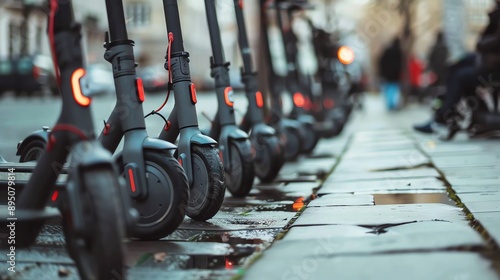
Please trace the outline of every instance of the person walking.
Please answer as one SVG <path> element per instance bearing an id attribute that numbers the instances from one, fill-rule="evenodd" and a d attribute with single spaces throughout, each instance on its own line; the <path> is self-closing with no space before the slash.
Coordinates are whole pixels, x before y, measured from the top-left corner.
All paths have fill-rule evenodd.
<path id="1" fill-rule="evenodd" d="M 379 72 L 381 79 L 381 84 L 383 93 L 385 97 L 387 109 L 392 110 L 398 109 L 400 101 L 400 89 L 402 66 L 402 58 L 403 56 L 400 44 L 399 38 L 395 38 L 390 46 L 385 50 L 380 58 L 379 63 Z"/>

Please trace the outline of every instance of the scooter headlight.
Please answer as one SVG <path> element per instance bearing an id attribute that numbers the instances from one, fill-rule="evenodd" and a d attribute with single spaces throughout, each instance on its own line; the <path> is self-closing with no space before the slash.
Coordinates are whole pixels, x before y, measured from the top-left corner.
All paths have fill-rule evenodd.
<path id="1" fill-rule="evenodd" d="M 342 64 L 347 65 L 351 64 L 354 60 L 355 58 L 355 54 L 353 50 L 349 47 L 347 46 L 343 46 L 339 48 L 337 54 L 339 60 Z"/>

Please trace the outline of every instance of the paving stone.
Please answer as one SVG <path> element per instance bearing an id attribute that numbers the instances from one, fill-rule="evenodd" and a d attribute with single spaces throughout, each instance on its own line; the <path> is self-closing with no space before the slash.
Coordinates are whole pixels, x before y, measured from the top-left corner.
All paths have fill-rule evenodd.
<path id="1" fill-rule="evenodd" d="M 404 158 L 413 157 L 414 155 L 423 156 L 425 157 L 425 155 L 416 149 L 401 150 L 391 151 L 392 150 L 386 151 L 368 151 L 370 152 L 363 151 L 359 151 L 355 149 L 346 152 L 342 157 L 343 160 L 352 159 L 358 159 L 356 160 L 367 158 L 367 159 L 376 158 Z"/>
<path id="2" fill-rule="evenodd" d="M 424 177 L 440 177 L 440 174 L 433 168 L 419 168 L 415 169 L 389 171 L 369 172 L 347 173 L 339 172 L 335 172 L 329 176 L 325 182 L 332 182 L 355 181 L 368 180 L 372 181 L 375 180 L 398 179 L 404 179 L 402 178 L 412 179 Z"/>
<path id="3" fill-rule="evenodd" d="M 334 224 L 353 225 L 372 225 L 395 224 L 405 223 L 417 221 L 432 221 L 436 220 L 453 222 L 463 224 L 468 224 L 464 214 L 460 208 L 443 204 L 406 204 L 401 205 L 386 205 L 364 206 L 338 207 L 315 207 L 307 208 L 291 226 L 318 225 Z"/>
<path id="4" fill-rule="evenodd" d="M 476 186 L 472 185 L 468 185 L 464 186 L 454 186 L 453 189 L 457 194 L 472 193 L 479 193 L 494 192 L 498 192 L 499 190 L 499 186 L 497 185 L 480 185 Z"/>
<path id="5" fill-rule="evenodd" d="M 459 186 L 471 186 L 492 185 L 498 185 L 500 191 L 500 179 L 493 179 L 473 178 L 464 178 L 450 177 L 446 177 L 447 181 L 450 183 L 452 187 Z"/>
<path id="6" fill-rule="evenodd" d="M 323 175 L 329 173 L 332 169 L 336 162 L 336 160 L 332 158 L 326 158 L 318 159 L 301 159 L 300 161 L 287 163 L 281 169 L 279 174 L 282 175 L 297 173 L 303 175 Z"/>
<path id="7" fill-rule="evenodd" d="M 461 201 L 461 202 L 465 203 L 474 202 L 495 201 L 497 201 L 500 205 L 500 187 L 498 192 L 477 193 L 470 193 L 460 194 L 459 197 Z"/>
<path id="8" fill-rule="evenodd" d="M 484 147 L 482 145 L 471 143 L 447 143 L 432 141 L 425 141 L 424 143 L 420 143 L 420 147 L 427 152 L 430 156 L 439 155 L 456 155 L 457 153 L 468 152 L 475 152 L 475 153 L 479 152 L 484 151 Z"/>
<path id="9" fill-rule="evenodd" d="M 408 169 L 430 164 L 430 162 L 426 157 L 422 157 L 415 159 L 410 158 L 380 159 L 367 161 L 367 160 L 361 162 L 353 160 L 349 161 L 341 161 L 337 166 L 335 170 L 336 173 L 349 172 L 378 171 L 382 171 L 392 169 Z"/>
<path id="10" fill-rule="evenodd" d="M 195 221 L 188 218 L 179 226 L 179 229 L 190 230 L 224 231 L 231 230 L 256 229 L 277 228 L 283 228 L 296 213 L 292 212 L 276 211 L 249 211 L 251 212 L 239 213 L 240 214 L 235 213 L 219 212 L 211 219 L 205 222 Z"/>
<path id="11" fill-rule="evenodd" d="M 446 187 L 440 179 L 432 178 L 401 179 L 393 179 L 370 181 L 346 182 L 332 182 L 326 181 L 318 192 L 318 194 L 341 193 L 369 194 L 388 193 L 396 193 L 404 191 L 414 192 L 421 191 L 419 192 L 428 191 L 445 191 Z"/>
<path id="12" fill-rule="evenodd" d="M 486 166 L 495 165 L 500 163 L 500 154 L 484 153 L 476 153 L 472 155 L 458 155 L 454 156 L 446 157 L 433 158 L 433 162 L 438 168 L 453 167 L 465 167 L 482 166 Z"/>
<path id="13" fill-rule="evenodd" d="M 369 254 L 385 252 L 390 252 L 424 250 L 441 250 L 466 246 L 484 246 L 485 243 L 481 235 L 467 225 L 432 221 L 434 222 L 418 222 L 389 227 L 378 230 L 353 226 L 317 226 L 293 227 L 283 239 L 274 243 L 272 249 L 275 256 L 293 254 L 293 250 L 300 251 L 303 256 L 313 256 L 318 248 L 323 250 L 323 255 L 327 256 L 349 254 Z"/>
<path id="14" fill-rule="evenodd" d="M 330 195 L 325 195 L 311 201 L 308 205 L 308 207 L 336 206 L 365 206 L 374 205 L 374 200 L 372 195 L 368 195 L 336 194 Z"/>
<path id="15" fill-rule="evenodd" d="M 500 212 L 487 212 L 483 213 L 475 213 L 473 214 L 475 219 L 479 221 L 481 224 L 486 230 L 491 237 L 495 240 L 498 245 L 500 245 Z"/>
<path id="16" fill-rule="evenodd" d="M 458 252 L 405 253 L 401 254 L 359 255 L 335 257 L 330 258 L 319 255 L 304 257 L 297 253 L 281 257 L 277 259 L 270 255 L 270 251 L 265 253 L 263 257 L 257 261 L 245 275 L 243 279 L 345 279 L 362 280 L 380 278 L 391 280 L 398 280 L 402 279 L 409 280 L 417 279 L 440 280 L 453 280 L 457 279 L 472 280 L 495 280 L 499 277 L 492 268 L 492 262 L 483 258 L 478 253 Z"/>
<path id="17" fill-rule="evenodd" d="M 276 194 L 279 193 L 286 196 L 300 197 L 302 196 L 306 197 L 311 195 L 314 189 L 320 188 L 320 184 L 317 180 L 313 182 L 298 182 L 282 183 L 278 184 L 274 183 L 270 184 L 262 184 L 254 186 L 256 188 L 260 190 L 262 194 L 270 193 L 271 194 L 275 194 L 275 200 L 277 196 Z"/>
<path id="18" fill-rule="evenodd" d="M 495 200 L 497 201 L 486 201 L 472 202 L 468 202 L 465 204 L 468 210 L 474 214 L 475 213 L 490 212 L 500 212 L 500 200 Z"/>
<path id="19" fill-rule="evenodd" d="M 412 150 L 415 148 L 415 144 L 413 142 L 409 141 L 404 141 L 400 142 L 381 142 L 370 145 L 366 145 L 358 144 L 355 146 L 349 146 L 348 151 L 352 150 L 356 150 L 358 152 L 362 152 L 385 151 L 397 151 L 395 150 L 403 151 Z"/>

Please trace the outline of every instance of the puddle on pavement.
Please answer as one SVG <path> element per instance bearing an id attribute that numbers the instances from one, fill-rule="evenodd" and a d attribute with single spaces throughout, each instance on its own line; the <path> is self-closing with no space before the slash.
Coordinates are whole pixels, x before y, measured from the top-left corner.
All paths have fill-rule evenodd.
<path id="1" fill-rule="evenodd" d="M 375 206 L 376 205 L 404 204 L 413 204 L 436 203 L 440 203 L 455 206 L 455 202 L 448 197 L 447 193 L 416 193 L 412 194 L 373 194 Z"/>
<path id="2" fill-rule="evenodd" d="M 256 252 L 260 252 L 269 246 L 281 229 L 264 229 L 262 230 L 246 230 L 221 232 L 207 231 L 196 231 L 198 233 L 189 241 L 196 242 L 211 242 L 227 244 L 231 247 L 231 251 L 230 255 L 199 255 L 175 254 L 171 255 L 167 253 L 146 253 L 136 262 L 136 266 L 147 267 L 161 267 L 167 269 L 232 269 L 242 265 L 246 258 Z M 190 231 L 191 235 L 195 231 Z"/>
<path id="3" fill-rule="evenodd" d="M 304 198 L 303 196 L 299 197 L 286 197 L 282 195 L 277 202 L 275 199 L 268 199 L 264 201 L 270 204 L 256 205 L 241 205 L 235 204 L 237 205 L 226 204 L 221 207 L 221 211 L 235 214 L 244 216 L 251 212 L 267 212 L 271 211 L 290 212 L 298 212 L 306 203 L 312 199 L 311 197 Z"/>

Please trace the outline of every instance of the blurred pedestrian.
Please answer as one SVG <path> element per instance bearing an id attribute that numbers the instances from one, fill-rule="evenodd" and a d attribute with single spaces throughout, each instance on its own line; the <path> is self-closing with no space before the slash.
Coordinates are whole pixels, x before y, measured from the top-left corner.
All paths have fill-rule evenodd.
<path id="1" fill-rule="evenodd" d="M 428 69 L 434 74 L 435 78 L 433 85 L 437 86 L 441 86 L 445 84 L 447 70 L 448 52 L 448 48 L 445 42 L 443 32 L 439 31 L 436 37 L 436 42 L 432 47 L 428 56 Z"/>
<path id="2" fill-rule="evenodd" d="M 379 63 L 379 72 L 381 79 L 381 84 L 383 93 L 386 101 L 386 105 L 389 110 L 394 110 L 399 107 L 400 97 L 400 87 L 402 67 L 402 60 L 403 54 L 400 46 L 400 42 L 399 38 L 395 38 L 390 46 L 385 50 L 380 58 Z"/>

